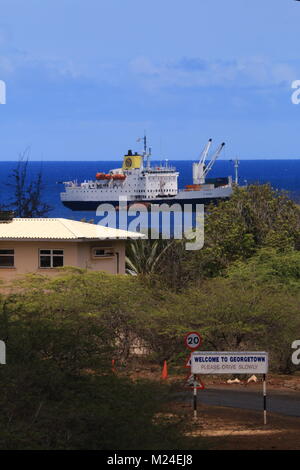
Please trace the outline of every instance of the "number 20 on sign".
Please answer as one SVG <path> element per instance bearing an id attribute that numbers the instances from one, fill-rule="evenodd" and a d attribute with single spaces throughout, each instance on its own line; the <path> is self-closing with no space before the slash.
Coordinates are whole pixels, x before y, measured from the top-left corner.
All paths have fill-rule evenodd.
<path id="1" fill-rule="evenodd" d="M 189 332 L 185 337 L 185 346 L 191 350 L 195 350 L 201 345 L 202 341 L 202 339 L 199 333 L 197 332 Z"/>

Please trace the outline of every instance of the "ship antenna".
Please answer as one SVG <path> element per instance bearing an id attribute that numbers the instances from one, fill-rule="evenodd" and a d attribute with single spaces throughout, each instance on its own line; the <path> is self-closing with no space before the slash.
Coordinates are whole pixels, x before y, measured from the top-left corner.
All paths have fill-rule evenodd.
<path id="1" fill-rule="evenodd" d="M 147 149 L 147 140 L 146 131 L 144 131 L 144 157 L 146 157 L 147 161 L 146 166 L 148 170 L 150 167 L 150 159 L 151 154 L 151 150 L 150 146 L 148 152 Z"/>
<path id="2" fill-rule="evenodd" d="M 147 152 L 147 140 L 146 131 L 144 131 L 144 135 L 143 140 L 144 144 L 143 158 L 145 159 L 146 157 L 147 161 L 146 164 L 146 168 L 149 169 L 150 167 L 151 147 L 150 149 L 150 146 Z M 139 142 L 143 139 L 141 138 L 139 138 L 138 137 L 137 142 Z"/>
<path id="3" fill-rule="evenodd" d="M 147 163 L 146 165 L 148 169 L 150 167 L 150 163 L 149 158 L 151 154 L 151 150 L 149 147 L 149 152 L 147 152 L 147 141 L 146 130 L 144 130 L 144 135 L 143 139 L 138 137 L 137 142 L 141 142 L 139 141 L 143 140 L 144 144 L 143 159 L 147 158 Z"/>
<path id="4" fill-rule="evenodd" d="M 145 157 L 147 153 L 147 142 L 146 131 L 144 131 L 144 153 Z"/>

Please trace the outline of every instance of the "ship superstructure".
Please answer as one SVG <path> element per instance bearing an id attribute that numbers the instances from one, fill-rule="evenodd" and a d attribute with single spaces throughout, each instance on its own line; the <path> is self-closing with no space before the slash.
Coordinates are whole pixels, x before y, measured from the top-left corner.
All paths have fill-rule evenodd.
<path id="1" fill-rule="evenodd" d="M 206 166 L 206 160 L 212 141 L 210 139 L 200 157 L 199 163 L 193 163 L 193 185 L 188 185 L 182 190 L 178 190 L 178 181 L 179 173 L 174 166 L 169 165 L 167 159 L 162 165 L 151 165 L 151 148 L 147 148 L 146 136 L 144 136 L 144 151 L 140 153 L 130 150 L 124 155 L 122 167 L 110 170 L 108 173 L 100 172 L 96 174 L 95 180 L 86 180 L 80 183 L 73 181 L 64 182 L 65 192 L 61 192 L 61 200 L 63 204 L 73 210 L 96 210 L 101 203 L 109 203 L 115 206 L 119 206 L 120 198 L 125 196 L 129 204 L 140 202 L 145 204 L 176 203 L 207 203 L 217 199 L 230 197 L 232 190 L 232 184 L 231 177 L 223 178 L 207 179 L 206 177 L 222 150 L 224 144 L 221 144 Z"/>

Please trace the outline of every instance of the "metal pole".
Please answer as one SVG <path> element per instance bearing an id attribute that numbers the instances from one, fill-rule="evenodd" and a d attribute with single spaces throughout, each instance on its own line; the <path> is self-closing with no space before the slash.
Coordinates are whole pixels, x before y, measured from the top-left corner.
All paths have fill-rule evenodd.
<path id="1" fill-rule="evenodd" d="M 236 158 L 235 163 L 235 184 L 238 185 L 238 171 L 239 163 L 238 158 Z"/>
<path id="2" fill-rule="evenodd" d="M 194 416 L 193 416 L 196 421 L 197 417 L 197 392 L 196 375 L 194 374 L 193 378 L 194 382 L 193 393 L 193 408 Z"/>
<path id="3" fill-rule="evenodd" d="M 266 374 L 263 374 L 263 405 L 264 421 L 264 425 L 268 424 L 267 423 L 267 403 L 266 386 Z"/>

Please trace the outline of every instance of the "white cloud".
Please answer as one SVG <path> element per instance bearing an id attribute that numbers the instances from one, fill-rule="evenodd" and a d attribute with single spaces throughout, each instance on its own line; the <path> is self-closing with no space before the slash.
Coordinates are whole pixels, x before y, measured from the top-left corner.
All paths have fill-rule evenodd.
<path id="1" fill-rule="evenodd" d="M 129 64 L 130 71 L 144 87 L 149 90 L 153 90 L 166 87 L 179 87 L 184 88 L 217 86 L 226 87 L 259 87 L 276 86 L 285 83 L 290 83 L 297 75 L 297 71 L 300 70 L 300 64 L 290 64 L 283 62 L 275 63 L 266 58 L 258 57 L 228 61 L 217 60 L 209 62 L 198 59 L 187 59 L 176 62 L 168 62 L 157 64 L 152 63 L 148 58 L 142 57 L 138 57 Z M 200 65 L 197 67 L 197 60 Z"/>

